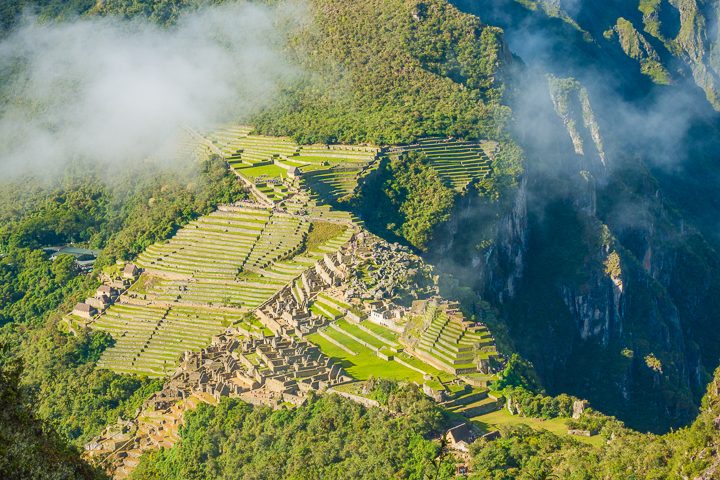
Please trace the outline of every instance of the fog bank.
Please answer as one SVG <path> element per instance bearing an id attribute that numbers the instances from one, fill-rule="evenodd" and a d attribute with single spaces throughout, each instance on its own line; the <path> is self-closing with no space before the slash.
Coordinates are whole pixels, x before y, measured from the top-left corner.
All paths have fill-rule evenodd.
<path id="1" fill-rule="evenodd" d="M 88 17 L 65 23 L 43 24 L 30 17 L 0 45 L 0 167 L 4 179 L 33 171 L 54 173 L 75 157 L 114 167 L 152 157 L 172 158 L 184 124 L 203 129 L 227 121 L 240 121 L 270 102 L 282 82 L 290 79 L 298 73 L 281 52 L 286 35 L 304 18 L 304 10 L 300 4 L 281 3 L 272 7 L 243 3 L 200 9 L 181 18 L 176 26 L 165 30 L 146 21 L 126 21 L 115 18 Z"/>

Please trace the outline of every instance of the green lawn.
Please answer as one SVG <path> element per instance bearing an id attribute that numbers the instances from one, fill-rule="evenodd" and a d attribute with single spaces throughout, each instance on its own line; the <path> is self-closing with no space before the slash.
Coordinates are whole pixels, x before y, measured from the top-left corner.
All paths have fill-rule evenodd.
<path id="1" fill-rule="evenodd" d="M 421 374 L 392 361 L 386 361 L 376 356 L 375 352 L 370 350 L 347 337 L 343 338 L 343 343 L 358 355 L 350 355 L 344 351 L 321 337 L 317 333 L 305 337 L 311 342 L 318 346 L 323 353 L 342 365 L 347 374 L 358 380 L 365 380 L 371 377 L 385 378 L 390 380 L 414 382 L 422 383 L 423 379 Z M 333 329 L 328 329 L 327 334 L 333 338 L 337 338 Z"/>
<path id="2" fill-rule="evenodd" d="M 342 313 L 333 306 L 329 302 L 325 301 L 319 296 L 313 303 L 311 310 L 317 304 L 318 306 L 322 306 L 325 310 L 336 318 L 342 317 Z M 319 310 L 315 309 L 313 310 L 315 313 L 322 314 Z"/>
<path id="3" fill-rule="evenodd" d="M 353 335 L 358 338 L 377 348 L 381 348 L 387 345 L 381 341 L 358 328 L 343 318 L 336 322 L 339 327 Z"/>
<path id="4" fill-rule="evenodd" d="M 450 381 L 455 378 L 455 375 L 442 371 L 426 363 L 419 359 L 408 354 L 403 352 L 398 355 L 401 359 L 407 363 L 428 373 L 438 378 L 442 381 L 446 382 Z"/>
<path id="5" fill-rule="evenodd" d="M 363 321 L 362 325 L 369 330 L 392 342 L 399 343 L 398 340 L 399 335 L 391 330 L 382 326 L 377 324 L 370 321 Z"/>
<path id="6" fill-rule="evenodd" d="M 558 435 L 569 436 L 567 433 L 568 428 L 566 424 L 567 419 L 563 418 L 558 418 L 547 420 L 536 418 L 522 417 L 518 415 L 512 415 L 504 408 L 500 410 L 472 418 L 471 420 L 485 430 L 492 430 L 492 426 L 507 425 L 527 425 L 535 429 L 544 429 Z M 590 437 L 572 436 L 576 440 L 595 446 L 600 446 L 604 443 L 604 439 L 598 435 Z"/>
<path id="7" fill-rule="evenodd" d="M 279 166 L 273 165 L 262 165 L 264 166 L 242 168 L 237 169 L 238 173 L 252 180 L 257 177 L 264 175 L 271 177 L 278 177 L 285 178 L 287 175 L 287 171 Z"/>
<path id="8" fill-rule="evenodd" d="M 359 380 L 365 380 L 371 376 L 395 380 L 414 381 L 420 383 L 424 382 L 423 376 L 418 372 L 392 361 L 388 362 L 380 358 L 370 349 L 358 343 L 351 338 L 336 330 L 329 328 L 324 332 L 329 336 L 339 341 L 358 354 L 353 356 L 315 334 L 310 336 L 309 340 L 318 345 L 326 355 L 342 361 L 347 373 Z M 443 381 L 449 381 L 453 379 L 453 375 L 443 372 L 420 360 L 405 353 L 400 353 L 399 356 L 402 360 L 411 365 L 439 378 Z M 343 329 L 374 346 L 383 347 L 384 343 L 359 329 L 350 322 L 342 319 L 337 322 Z M 385 338 L 391 337 L 387 331 L 382 333 Z M 377 325 L 373 332 L 380 329 L 387 330 Z M 365 326 L 369 322 L 364 322 Z"/>

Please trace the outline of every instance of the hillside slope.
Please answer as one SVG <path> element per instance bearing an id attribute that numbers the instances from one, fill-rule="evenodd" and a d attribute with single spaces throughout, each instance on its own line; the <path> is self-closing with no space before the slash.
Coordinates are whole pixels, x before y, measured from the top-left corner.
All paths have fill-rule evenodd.
<path id="1" fill-rule="evenodd" d="M 291 40 L 286 51 L 305 74 L 284 85 L 276 103 L 254 118 L 258 130 L 230 149 L 230 165 L 246 170 L 246 185 L 268 203 L 283 202 L 289 193 L 282 181 L 294 167 L 309 167 L 303 180 L 316 200 L 359 213 L 370 231 L 412 246 L 438 268 L 440 293 L 459 300 L 468 320 L 488 322 L 502 352 L 516 351 L 532 362 L 541 384 L 527 387 L 589 398 L 596 409 L 618 416 L 631 427 L 660 432 L 692 422 L 720 355 L 720 255 L 716 213 L 720 200 L 716 153 L 718 149 L 715 48 L 711 27 L 714 4 L 689 0 L 626 2 L 573 2 L 577 8 L 565 12 L 556 1 L 454 1 L 474 15 L 463 13 L 444 0 L 355 2 L 314 0 L 308 6 L 311 22 Z M 27 214 L 1 231 L 0 241 L 18 257 L 3 257 L 3 273 L 30 293 L 19 301 L 20 287 L 1 297 L 3 338 L 30 367 L 22 382 L 38 398 L 39 410 L 71 442 L 97 433 L 98 423 L 117 411 L 135 391 L 148 393 L 133 376 L 111 374 L 108 378 L 133 384 L 119 393 L 104 385 L 104 407 L 85 426 L 86 404 L 94 385 L 82 385 L 83 398 L 68 406 L 60 400 L 84 378 L 73 378 L 72 351 L 56 364 L 49 361 L 65 334 L 38 335 L 37 329 L 56 306 L 86 293 L 78 272 L 70 272 L 74 287 L 70 293 L 55 287 L 64 272 L 51 270 L 34 235 L 46 233 L 42 221 L 64 225 L 63 239 L 89 241 L 102 248 L 101 265 L 136 255 L 218 205 L 242 198 L 236 177 L 222 169 L 210 195 L 192 186 L 152 185 L 137 198 L 117 202 L 124 215 L 98 214 L 91 234 L 71 223 Z M 697 422 L 683 433 L 659 437 L 624 431 L 621 439 L 591 454 L 570 442 L 551 440 L 558 447 L 545 467 L 570 478 L 579 469 L 607 479 L 631 470 L 644 479 L 687 473 L 714 475 L 716 379 Z M 185 297 L 221 304 L 249 301 L 235 259 L 191 248 L 178 254 L 177 241 L 151 248 L 146 267 L 161 264 L 167 258 L 194 274 L 205 268 L 221 268 L 237 299 L 187 279 L 168 278 L 137 296 L 166 295 L 173 303 Z M 108 0 L 95 8 L 82 1 L 54 13 L 147 18 L 170 28 L 179 13 L 212 1 Z M 398 433 L 407 450 L 391 452 L 392 469 L 375 464 L 375 471 L 401 476 L 427 473 L 439 450 L 427 438 L 433 429 L 423 428 L 413 437 Z M 299 411 L 249 414 L 244 404 L 228 403 L 213 411 L 202 409 L 191 426 L 203 434 L 214 414 L 289 423 L 293 416 L 314 415 L 313 403 Z M 183 455 L 184 445 L 144 461 L 147 477 L 172 469 L 178 476 L 200 475 L 215 468 Z M 493 468 L 494 449 L 531 446 L 535 436 L 512 432 L 496 444 L 477 444 L 475 469 Z M 52 306 L 38 305 L 23 270 L 37 264 L 38 275 L 54 275 Z M 378 145 L 335 146 L 371 157 L 345 170 L 321 155 L 337 142 Z M 324 400 L 321 406 L 336 410 L 329 421 L 347 425 L 366 416 L 365 411 Z M 300 448 L 309 455 L 326 454 L 301 438 L 271 439 L 259 435 L 258 445 Z M 498 479 L 532 470 L 546 452 L 531 451 L 522 465 L 498 465 Z M 170 371 L 187 341 L 162 355 L 159 368 L 136 370 L 161 376 Z M 346 333 L 376 341 L 343 322 L 323 333 L 336 340 Z M 336 319 L 335 304 L 327 298 L 313 301 L 314 313 Z M 370 409 L 372 435 L 383 435 L 391 420 Z M 227 444 L 243 445 L 222 420 L 218 452 Z M 284 135 L 281 151 L 268 154 L 262 134 Z M 142 349 L 164 325 L 169 308 L 155 321 Z M 257 469 L 264 472 L 271 449 L 258 448 Z M 93 359 L 83 368 L 91 379 L 105 373 Z M 342 454 L 358 470 L 372 457 Z M 197 341 L 205 343 L 225 325 L 206 318 L 214 327 Z M 203 218 L 179 233 L 180 238 L 202 230 Z M 654 470 L 637 462 L 646 456 L 665 464 Z M 274 278 L 298 273 L 293 265 L 281 265 Z M 82 207 L 71 203 L 68 216 L 82 218 Z M 36 2 L 51 19 L 55 3 Z M 334 472 L 335 456 L 315 470 Z M 216 239 L 230 238 L 226 217 Z M 578 464 L 564 465 L 565 456 L 581 457 Z M 291 216 L 306 216 L 302 201 Z M 128 357 L 119 355 L 106 365 L 124 363 Z M 245 322 L 257 333 L 260 329 L 249 316 Z M 355 177 L 371 164 L 373 170 L 363 178 Z M 415 471 L 411 454 L 423 462 Z M 294 296 L 304 283 L 292 282 Z M 432 408 L 434 421 L 444 411 Z"/>
<path id="2" fill-rule="evenodd" d="M 701 412 L 696 420 L 688 427 L 663 435 L 640 434 L 626 429 L 615 421 L 601 421 L 602 433 L 607 442 L 599 447 L 591 447 L 556 436 L 545 431 L 534 431 L 525 427 L 505 429 L 502 439 L 491 442 L 476 442 L 473 446 L 473 473 L 469 478 L 549 478 L 570 479 L 574 478 L 603 479 L 627 478 L 632 479 L 683 479 L 708 480 L 718 478 L 720 438 L 719 424 L 720 412 L 720 372 L 716 372 L 703 399 Z"/>

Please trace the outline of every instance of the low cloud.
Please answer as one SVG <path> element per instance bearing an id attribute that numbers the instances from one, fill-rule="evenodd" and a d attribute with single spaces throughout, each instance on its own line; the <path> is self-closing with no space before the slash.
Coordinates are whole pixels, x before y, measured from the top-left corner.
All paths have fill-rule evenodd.
<path id="1" fill-rule="evenodd" d="M 292 79 L 299 72 L 282 54 L 286 36 L 304 18 L 304 9 L 298 4 L 281 3 L 271 7 L 244 3 L 202 9 L 180 18 L 176 26 L 165 30 L 148 22 L 91 17 L 63 23 L 41 23 L 29 16 L 0 46 L 0 167 L 5 178 L 30 172 L 55 172 L 75 158 L 116 167 L 154 157 L 171 157 L 183 126 L 189 125 L 202 129 L 224 122 L 241 121 L 271 101 L 281 83 Z"/>

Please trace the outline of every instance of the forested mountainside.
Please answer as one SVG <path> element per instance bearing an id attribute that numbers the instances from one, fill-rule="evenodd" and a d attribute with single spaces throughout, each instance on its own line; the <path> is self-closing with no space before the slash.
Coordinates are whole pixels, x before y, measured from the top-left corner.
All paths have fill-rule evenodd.
<path id="1" fill-rule="evenodd" d="M 110 371 L 97 362 L 118 340 L 100 329 L 69 331 L 62 317 L 98 286 L 101 272 L 119 260 L 129 261 L 217 208 L 256 196 L 237 168 L 265 168 L 246 154 L 268 140 L 297 151 L 306 144 L 353 144 L 380 151 L 372 168 L 358 167 L 357 188 L 336 187 L 343 171 L 325 159 L 304 186 L 336 210 L 355 214 L 370 233 L 408 246 L 434 268 L 439 294 L 458 303 L 465 318 L 488 326 L 504 363 L 481 392 L 439 405 L 414 386 L 370 378 L 366 393 L 380 407 L 365 407 L 334 395 L 311 395 L 303 406 L 274 410 L 227 398 L 187 413 L 176 444 L 132 460 L 134 478 L 264 478 L 271 474 L 297 478 L 453 478 L 457 461 L 440 437 L 456 423 L 464 402 L 507 401 L 510 421 L 477 425 L 481 433 L 501 431 L 474 442 L 464 460 L 474 478 L 715 478 L 718 466 L 718 379 L 712 375 L 720 358 L 720 283 L 716 211 L 718 204 L 717 4 L 692 0 L 622 2 L 558 1 L 345 1 L 313 0 L 303 3 L 300 26 L 275 26 L 288 37 L 282 51 L 295 73 L 279 80 L 278 94 L 260 110 L 237 116 L 254 127 L 250 142 L 230 150 L 231 157 L 212 155 L 200 165 L 144 162 L 119 169 L 111 180 L 88 159 L 73 159 L 63 174 L 50 180 L 31 175 L 0 181 L 0 350 L 3 445 L 27 445 L 22 456 L 0 446 L 0 476 L 8 478 L 101 478 L 105 475 L 80 461 L 78 452 L 110 424 L 132 420 L 165 381 Z M 3 39 L 24 23 L 23 10 L 36 13 L 40 22 L 67 22 L 88 19 L 149 21 L 171 31 L 186 13 L 229 2 L 210 0 L 120 0 L 62 2 L 25 1 L 0 6 Z M 49 258 L 42 246 L 76 244 L 102 251 L 91 274 L 81 271 L 71 257 Z M 260 195 L 279 204 L 287 193 L 279 184 L 267 183 Z M 593 408 L 570 421 L 577 398 L 588 399 Z M 15 78 L 23 63 L 2 64 L 1 78 Z M 567 429 L 596 434 L 586 443 L 566 435 Z M 0 103 L 16 102 L 8 81 Z"/>

